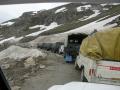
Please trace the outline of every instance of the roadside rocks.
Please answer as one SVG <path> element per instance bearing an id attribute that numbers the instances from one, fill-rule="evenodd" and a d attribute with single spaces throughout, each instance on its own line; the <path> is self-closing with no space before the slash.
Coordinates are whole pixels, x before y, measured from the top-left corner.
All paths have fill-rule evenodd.
<path id="1" fill-rule="evenodd" d="M 22 48 L 17 46 L 12 46 L 7 49 L 1 52 L 0 53 L 0 65 L 9 83 L 12 88 L 12 90 L 19 90 L 21 89 L 21 85 L 25 82 L 24 81 L 32 76 L 36 75 L 37 72 L 41 70 L 39 69 L 44 69 L 45 67 L 46 66 L 41 63 L 41 62 L 46 60 L 46 58 L 47 54 L 44 52 L 37 49 L 26 48 Z"/>
<path id="2" fill-rule="evenodd" d="M 40 65 L 40 69 L 44 69 L 46 66 L 41 64 Z"/>
<path id="3" fill-rule="evenodd" d="M 44 58 L 46 55 L 46 54 L 37 49 L 29 48 L 23 48 L 18 46 L 12 45 L 14 46 L 11 46 L 8 48 L 0 52 L 0 59 L 2 59 L 7 58 L 20 60 L 24 58 L 31 57 L 39 57 L 40 56 Z"/>
<path id="4" fill-rule="evenodd" d="M 10 68 L 10 64 L 2 64 L 1 67 L 3 69 L 9 69 Z"/>
<path id="5" fill-rule="evenodd" d="M 36 64 L 35 63 L 35 59 L 34 61 L 32 57 L 31 57 L 26 60 L 25 61 L 24 66 L 25 64 L 25 68 L 29 68 L 31 66 L 35 66 Z"/>
<path id="6" fill-rule="evenodd" d="M 12 90 L 20 90 L 22 88 L 18 86 L 14 86 L 13 88 L 12 86 Z"/>

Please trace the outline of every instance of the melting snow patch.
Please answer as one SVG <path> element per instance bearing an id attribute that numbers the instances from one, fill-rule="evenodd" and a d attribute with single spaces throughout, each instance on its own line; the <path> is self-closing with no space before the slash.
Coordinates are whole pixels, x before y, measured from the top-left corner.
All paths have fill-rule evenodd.
<path id="1" fill-rule="evenodd" d="M 40 28 L 40 25 L 34 25 L 36 26 L 29 27 L 29 29 L 33 29 Z"/>
<path id="2" fill-rule="evenodd" d="M 83 5 L 85 6 L 80 6 L 76 8 L 78 13 L 79 12 L 89 9 L 90 9 L 91 5 Z"/>
<path id="3" fill-rule="evenodd" d="M 0 41 L 0 45 L 1 44 L 7 41 L 14 40 L 15 38 L 16 37 L 11 37 Z"/>
<path id="4" fill-rule="evenodd" d="M 38 28 L 43 29 L 47 26 L 44 25 L 36 25 L 28 28 L 30 29 L 34 29 Z"/>
<path id="5" fill-rule="evenodd" d="M 0 24 L 2 26 L 6 26 L 4 25 L 10 26 L 16 22 L 7 22 L 5 23 Z"/>
<path id="6" fill-rule="evenodd" d="M 103 8 L 103 10 L 109 10 L 109 8 Z"/>
<path id="7" fill-rule="evenodd" d="M 103 6 L 103 7 L 107 5 L 106 3 L 100 5 Z"/>
<path id="8" fill-rule="evenodd" d="M 22 39 L 24 37 L 17 37 L 19 38 L 11 37 L 0 41 L 0 45 L 1 44 L 7 41 L 15 41 L 16 42 Z"/>
<path id="9" fill-rule="evenodd" d="M 55 13 L 63 12 L 67 11 L 66 7 L 62 7 L 62 8 L 56 10 Z"/>
<path id="10" fill-rule="evenodd" d="M 44 29 L 44 30 L 36 32 L 26 35 L 27 36 L 36 36 L 45 31 L 47 31 L 56 27 L 61 26 L 59 25 L 55 22 L 53 22 L 48 26 L 41 25 L 38 27 L 42 27 L 39 29 Z"/>
<path id="11" fill-rule="evenodd" d="M 94 17 L 95 17 L 100 14 L 99 10 L 93 10 L 94 12 L 95 13 L 89 16 L 85 16 L 87 17 L 86 19 L 85 17 L 78 20 L 83 21 L 93 18 Z"/>

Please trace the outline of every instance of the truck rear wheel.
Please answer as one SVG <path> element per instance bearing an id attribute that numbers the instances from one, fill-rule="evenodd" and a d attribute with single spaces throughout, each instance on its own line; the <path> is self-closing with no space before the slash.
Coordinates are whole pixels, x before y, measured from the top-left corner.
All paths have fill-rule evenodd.
<path id="1" fill-rule="evenodd" d="M 83 83 L 84 81 L 84 68 L 82 68 L 81 71 L 80 79 Z"/>
<path id="2" fill-rule="evenodd" d="M 88 81 L 85 76 L 84 73 L 84 66 L 81 66 L 81 70 L 80 68 L 81 73 L 80 77 L 80 81 L 84 82 L 88 82 Z"/>
<path id="3" fill-rule="evenodd" d="M 77 63 L 75 61 L 75 68 L 76 70 L 80 70 L 80 69 Z"/>

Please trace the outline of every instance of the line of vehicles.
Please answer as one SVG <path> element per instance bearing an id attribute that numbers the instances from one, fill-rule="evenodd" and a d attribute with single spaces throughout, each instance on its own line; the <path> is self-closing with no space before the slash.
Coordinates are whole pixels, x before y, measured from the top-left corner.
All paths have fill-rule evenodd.
<path id="1" fill-rule="evenodd" d="M 100 90 L 104 89 L 115 90 L 120 90 L 120 28 L 114 28 L 116 29 L 105 31 L 107 32 L 100 32 L 100 34 L 96 32 L 93 33 L 87 36 L 83 34 L 76 34 L 68 35 L 68 36 L 65 41 L 64 48 L 64 58 L 66 62 L 75 62 L 75 69 L 80 70 L 81 74 L 79 79 L 83 82 L 77 82 L 73 81 L 63 85 L 55 85 L 49 88 L 48 90 Z M 87 82 L 89 83 L 84 83 Z M 82 46 L 81 44 L 82 42 Z"/>
<path id="2" fill-rule="evenodd" d="M 43 42 L 43 46 L 45 47 L 41 47 L 44 48 L 46 47 L 47 50 L 50 50 L 56 53 L 63 54 L 64 56 L 64 60 L 67 62 L 75 62 L 75 69 L 80 70 L 81 74 L 80 77 L 81 81 L 98 83 L 102 83 L 111 84 L 120 85 L 120 62 L 109 58 L 95 59 L 90 58 L 84 55 L 80 52 L 80 48 L 82 43 L 85 38 L 88 38 L 92 36 L 90 34 L 89 36 L 85 34 L 78 33 L 76 34 L 69 34 L 66 38 L 64 43 L 58 42 L 56 42 L 53 46 L 52 44 L 48 45 L 50 44 L 45 45 Z M 47 45 L 52 47 L 47 48 Z M 97 33 L 95 32 L 91 34 Z M 100 44 L 99 42 L 98 44 Z M 61 49 L 61 53 L 60 51 Z M 120 56 L 119 54 L 118 56 Z M 97 40 L 98 42 L 98 39 Z M 119 40 L 118 41 L 119 43 Z"/>
<path id="3" fill-rule="evenodd" d="M 88 35 L 79 33 L 75 34 L 69 34 L 66 38 L 64 44 L 63 42 L 49 43 L 43 43 L 39 45 L 38 44 L 38 48 L 45 49 L 49 51 L 49 50 L 55 53 L 62 54 L 63 54 L 65 62 L 75 62 L 75 69 L 80 70 L 81 74 L 80 76 L 80 80 L 83 81 L 99 83 L 104 83 L 111 84 L 120 85 L 120 61 L 118 61 L 110 59 L 102 58 L 104 59 L 95 59 L 89 58 L 89 57 L 84 55 L 80 52 L 80 48 L 82 43 L 85 38 L 87 38 L 91 37 L 92 34 L 96 33 L 96 32 L 92 33 L 89 37 Z M 83 44 L 82 46 L 84 46 Z M 94 46 L 93 44 L 92 46 Z M 120 56 L 119 54 L 118 56 Z"/>

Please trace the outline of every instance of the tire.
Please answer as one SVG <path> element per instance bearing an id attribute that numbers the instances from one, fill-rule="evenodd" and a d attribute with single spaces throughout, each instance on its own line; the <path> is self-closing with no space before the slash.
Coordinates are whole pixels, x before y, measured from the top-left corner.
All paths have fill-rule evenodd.
<path id="1" fill-rule="evenodd" d="M 88 82 L 88 81 L 84 74 L 84 66 L 82 66 L 80 70 L 81 71 L 80 80 L 80 81 L 84 82 Z"/>
<path id="2" fill-rule="evenodd" d="M 80 81 L 84 82 L 84 68 L 81 69 Z"/>
<path id="3" fill-rule="evenodd" d="M 80 69 L 77 63 L 75 61 L 75 68 L 76 70 L 80 70 Z"/>

